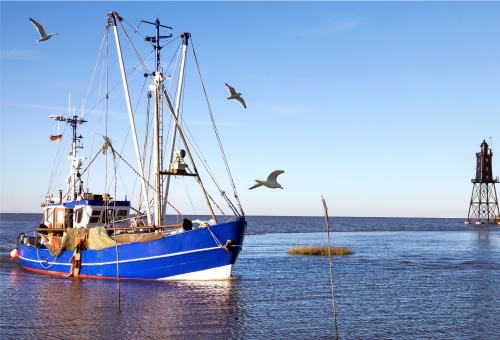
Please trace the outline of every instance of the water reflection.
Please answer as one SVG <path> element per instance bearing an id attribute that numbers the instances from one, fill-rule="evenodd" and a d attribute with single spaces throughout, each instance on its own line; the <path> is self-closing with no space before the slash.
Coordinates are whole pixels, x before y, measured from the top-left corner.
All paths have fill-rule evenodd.
<path id="1" fill-rule="evenodd" d="M 0 284 L 1 302 L 0 334 L 7 339 L 55 338 L 98 339 L 271 339 L 304 338 L 326 339 L 334 337 L 328 262 L 326 258 L 286 255 L 286 249 L 301 244 L 326 244 L 324 220 L 316 218 L 286 218 L 270 217 L 261 229 L 268 229 L 268 234 L 249 235 L 233 273 L 241 278 L 237 280 L 204 282 L 162 282 L 120 281 L 120 295 L 116 281 L 53 277 L 22 270 L 18 261 L 9 260 L 7 250 L 1 260 Z M 467 231 L 438 231 L 421 232 L 427 229 L 438 230 L 449 223 L 431 224 L 431 220 L 406 219 L 344 219 L 344 231 L 356 229 L 378 231 L 333 233 L 333 243 L 355 250 L 352 256 L 335 258 L 334 266 L 336 306 L 340 337 L 351 339 L 498 339 L 500 263 L 500 229 L 497 225 L 476 227 L 457 224 L 456 228 L 467 228 Z M 299 233 L 274 233 L 279 228 L 287 230 L 292 227 Z M 391 228 L 398 230 L 402 224 L 407 231 L 383 231 Z M 322 233 L 304 233 L 317 227 Z M 252 224 L 251 231 L 258 231 L 260 227 Z M 121 313 L 118 312 L 118 297 L 121 301 Z M 17 230 L 9 232 L 15 240 Z"/>
<path id="2" fill-rule="evenodd" d="M 479 246 L 489 246 L 490 244 L 489 240 L 490 238 L 490 232 L 488 228 L 487 230 L 485 230 L 479 231 L 477 235 L 478 243 Z"/>
<path id="3" fill-rule="evenodd" d="M 27 321 L 31 326 L 30 336 L 36 337 L 36 333 L 40 332 L 46 337 L 64 338 L 71 335 L 74 339 L 108 338 L 111 333 L 114 338 L 166 338 L 173 339 L 198 338 L 202 339 L 215 338 L 236 338 L 240 337 L 232 326 L 241 316 L 238 300 L 238 294 L 233 287 L 235 280 L 197 282 L 157 282 L 121 281 L 118 286 L 116 281 L 49 277 L 36 275 L 36 282 L 30 286 L 31 292 L 26 296 L 25 305 L 32 307 Z M 121 306 L 118 310 L 119 298 Z"/>

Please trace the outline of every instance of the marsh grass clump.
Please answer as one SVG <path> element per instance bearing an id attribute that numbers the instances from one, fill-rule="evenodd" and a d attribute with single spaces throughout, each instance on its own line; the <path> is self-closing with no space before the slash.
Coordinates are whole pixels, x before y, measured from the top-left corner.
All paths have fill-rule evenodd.
<path id="1" fill-rule="evenodd" d="M 314 246 L 308 245 L 310 246 L 300 246 L 293 248 L 287 249 L 287 254 L 298 255 L 305 255 L 328 256 L 328 246 Z M 346 255 L 354 254 L 353 250 L 343 247 L 335 247 L 330 248 L 331 255 L 339 256 Z"/>

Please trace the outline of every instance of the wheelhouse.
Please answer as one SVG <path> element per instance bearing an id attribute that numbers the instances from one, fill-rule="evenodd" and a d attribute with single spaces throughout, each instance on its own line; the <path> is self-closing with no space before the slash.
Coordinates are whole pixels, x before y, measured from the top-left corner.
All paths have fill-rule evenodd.
<path id="1" fill-rule="evenodd" d="M 108 227 L 114 225 L 120 228 L 129 226 L 130 201 L 115 201 L 111 198 L 107 199 L 102 198 L 108 198 L 107 194 L 99 195 L 86 194 L 86 199 L 60 203 L 50 203 L 44 207 L 43 224 L 48 228 L 60 229 L 75 228 L 90 228 L 98 226 L 103 226 Z"/>

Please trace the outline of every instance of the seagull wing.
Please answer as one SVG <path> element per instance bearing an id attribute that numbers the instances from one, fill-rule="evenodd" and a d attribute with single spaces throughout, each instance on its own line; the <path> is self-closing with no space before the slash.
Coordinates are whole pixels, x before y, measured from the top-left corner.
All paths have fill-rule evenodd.
<path id="1" fill-rule="evenodd" d="M 234 99 L 236 99 L 245 109 L 246 107 L 246 105 L 243 99 L 244 98 L 238 97 Z"/>
<path id="2" fill-rule="evenodd" d="M 228 90 L 231 95 L 235 95 L 236 93 L 235 89 L 227 84 L 226 82 L 225 84 Z"/>
<path id="3" fill-rule="evenodd" d="M 31 21 L 31 22 L 35 27 L 38 31 L 41 37 L 47 36 L 46 35 L 46 34 L 42 26 L 37 22 L 31 18 L 28 19 Z"/>
<path id="4" fill-rule="evenodd" d="M 260 183 L 258 183 L 249 188 L 249 190 L 262 186 L 262 184 Z"/>
<path id="5" fill-rule="evenodd" d="M 283 173 L 285 172 L 282 170 L 275 170 L 277 171 L 273 171 L 268 177 L 267 180 L 269 181 L 276 182 L 277 180 L 278 175 L 282 174 Z"/>

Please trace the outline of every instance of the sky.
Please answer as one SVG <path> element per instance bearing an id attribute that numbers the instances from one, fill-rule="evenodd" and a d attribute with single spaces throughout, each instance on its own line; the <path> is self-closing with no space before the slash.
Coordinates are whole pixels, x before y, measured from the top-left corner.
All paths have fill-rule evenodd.
<path id="1" fill-rule="evenodd" d="M 68 98 L 78 114 L 90 88 L 99 93 L 98 81 L 89 86 L 95 68 L 96 78 L 102 79 L 102 64 L 96 66 L 109 10 L 118 12 L 142 56 L 149 57 L 152 48 L 132 31 L 139 25 L 141 35 L 154 35 L 153 28 L 138 22 L 159 20 L 172 28 L 173 39 L 185 31 L 192 34 L 186 69 L 186 88 L 183 99 L 183 119 L 196 139 L 218 180 L 234 202 L 231 186 L 226 179 L 192 53 L 193 45 L 210 103 L 243 209 L 247 215 L 322 216 L 321 195 L 326 198 L 330 216 L 467 218 L 477 153 L 484 138 L 493 149 L 493 176 L 500 176 L 500 105 L 500 2 L 119 2 L 0 2 L 0 26 L 0 212 L 41 213 L 40 205 L 47 193 L 57 196 L 69 171 L 69 161 L 60 158 L 69 151 L 68 132 L 48 116 L 68 114 Z M 88 98 L 84 112 L 87 122 L 78 128 L 84 138 L 83 156 L 90 155 L 93 128 L 99 135 L 92 149 L 94 154 L 106 133 L 135 167 L 132 138 L 124 139 L 130 128 L 116 61 L 116 49 L 113 38 L 109 39 L 110 91 L 107 131 L 95 99 Z M 143 71 L 134 60 L 132 51 L 122 34 L 121 39 L 138 126 L 139 144 L 143 145 L 147 102 L 138 94 L 144 83 Z M 206 213 L 199 190 L 183 181 L 177 181 L 169 198 L 174 204 L 187 197 L 190 203 L 179 203 L 182 213 Z M 97 167 L 86 180 L 90 192 L 99 193 L 111 187 L 112 165 L 108 165 L 108 178 Z M 119 185 L 133 188 L 115 191 L 117 198 L 136 198 L 138 190 L 133 174 L 121 163 Z M 277 179 L 285 190 L 262 188 L 247 190 L 257 179 L 264 179 L 274 170 L 285 170 Z M 227 101 L 225 82 L 236 88 L 247 102 L 247 110 L 234 101 Z M 47 41 L 37 44 L 39 37 L 29 18 L 40 22 L 48 33 L 60 33 Z M 162 60 L 169 63 L 180 42 L 174 39 L 162 49 Z M 63 133 L 63 142 L 51 142 L 48 136 Z M 103 168 L 111 160 L 102 156 L 95 163 Z M 152 70 L 154 60 L 150 57 L 145 61 Z M 62 172 L 53 166 L 62 162 Z"/>

